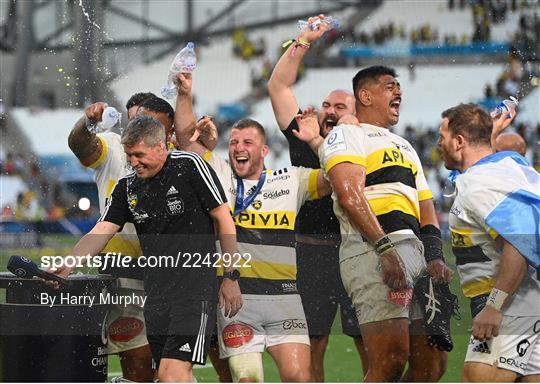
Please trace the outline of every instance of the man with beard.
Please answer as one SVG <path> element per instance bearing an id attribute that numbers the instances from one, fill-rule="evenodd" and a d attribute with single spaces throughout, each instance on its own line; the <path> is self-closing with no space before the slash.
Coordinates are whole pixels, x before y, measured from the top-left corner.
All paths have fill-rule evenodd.
<path id="1" fill-rule="evenodd" d="M 68 144 L 83 166 L 93 169 L 95 182 L 98 189 L 100 210 L 103 211 L 117 181 L 127 174 L 129 169 L 123 148 L 120 142 L 120 135 L 113 132 L 93 133 L 87 127 L 100 121 L 107 104 L 103 102 L 96 102 L 87 107 L 84 115 L 75 125 L 69 135 Z M 124 378 L 133 381 L 147 382 L 154 380 L 154 372 L 152 368 L 151 353 L 146 336 L 146 329 L 143 309 L 135 305 L 126 306 L 118 305 L 112 307 L 107 316 L 108 353 L 119 355 Z M 127 101 L 126 108 L 129 116 L 133 118 L 137 113 L 154 117 L 159 120 L 170 134 L 172 130 L 174 110 L 166 101 L 150 93 L 136 93 Z M 119 233 L 114 236 L 103 251 L 103 255 L 109 252 L 134 258 L 141 255 L 140 245 L 133 224 L 127 223 Z M 127 268 L 117 268 L 103 272 L 110 273 L 118 278 L 119 290 L 124 293 L 134 292 L 139 295 L 144 294 L 141 268 L 134 265 Z M 127 328 L 121 324 L 126 322 L 139 331 L 124 333 Z"/>
<path id="2" fill-rule="evenodd" d="M 332 198 L 328 196 L 321 199 L 306 202 L 300 210 L 295 227 L 298 275 L 297 276 L 298 289 L 306 316 L 310 337 L 313 380 L 317 382 L 324 382 L 324 356 L 328 343 L 332 325 L 336 316 L 338 305 L 340 309 L 342 329 L 343 334 L 353 337 L 355 345 L 362 359 L 363 368 L 367 369 L 360 331 L 354 307 L 343 286 L 339 270 L 339 254 L 340 232 L 339 223 L 332 210 Z M 302 60 L 308 51 L 309 45 L 315 43 L 325 32 L 325 26 L 323 22 L 318 29 L 305 28 L 284 53 L 276 65 L 268 84 L 268 90 L 277 122 L 288 142 L 292 165 L 313 168 L 320 168 L 318 156 L 310 149 L 309 145 L 297 137 L 298 127 L 295 116 L 301 112 L 292 89 Z M 355 100 L 353 94 L 347 91 L 337 89 L 330 92 L 324 99 L 321 105 L 318 118 L 321 136 L 325 137 L 343 116 L 355 113 Z M 308 22 L 313 23 L 315 18 L 310 18 Z"/>
<path id="3" fill-rule="evenodd" d="M 506 151 L 495 153 L 492 144 L 492 130 L 509 125 L 508 113 L 493 121 L 486 111 L 474 104 L 461 104 L 443 112 L 438 143 L 446 169 L 455 171 L 456 194 L 449 216 L 449 222 L 461 285 L 464 295 L 471 298 L 471 308 L 473 320 L 472 335 L 467 350 L 462 378 L 464 382 L 538 382 L 540 378 L 540 246 L 538 239 L 540 232 L 540 175 L 533 169 L 525 158 L 514 152 Z"/>
<path id="4" fill-rule="evenodd" d="M 301 300 L 296 287 L 296 257 L 294 245 L 294 225 L 298 211 L 304 202 L 330 193 L 330 188 L 319 170 L 296 167 L 289 167 L 273 172 L 265 168 L 264 159 L 269 152 L 264 129 L 258 122 L 244 118 L 233 125 L 229 141 L 229 162 L 218 157 L 197 141 L 189 141 L 195 126 L 191 97 L 191 77 L 180 74 L 176 109 L 175 130 L 181 148 L 199 153 L 210 163 L 220 178 L 226 192 L 237 229 L 239 254 L 249 254 L 251 258 L 246 268 L 239 268 L 240 274 L 236 276 L 223 276 L 239 280 L 245 305 L 235 318 L 227 319 L 218 312 L 218 320 L 221 356 L 229 359 L 229 364 L 234 381 L 264 381 L 262 365 L 262 354 L 266 349 L 277 364 L 282 381 L 289 382 L 311 381 L 310 354 L 308 331 Z M 201 127 L 211 123 L 210 118 L 204 117 L 196 126 Z"/>
<path id="5" fill-rule="evenodd" d="M 396 381 L 401 379 L 407 359 L 411 367 L 404 377 L 406 381 L 437 381 L 444 373 L 447 355 L 432 348 L 434 344 L 443 349 L 448 348 L 448 340 L 442 340 L 432 334 L 428 335 L 422 330 L 423 320 L 416 300 L 412 301 L 414 285 L 426 268 L 434 283 L 449 283 L 453 272 L 443 262 L 441 236 L 431 195 L 417 154 L 406 140 L 390 132 L 389 128 L 398 123 L 401 100 L 401 89 L 394 70 L 379 65 L 359 71 L 353 79 L 353 87 L 356 100 L 356 116 L 361 125 L 341 125 L 334 128 L 324 141 L 319 154 L 333 188 L 334 210 L 341 224 L 342 241 L 340 250 L 341 272 L 343 282 L 355 306 L 368 359 L 365 381 Z M 412 302 L 414 311 L 408 312 Z M 409 318 L 413 322 L 409 330 Z"/>

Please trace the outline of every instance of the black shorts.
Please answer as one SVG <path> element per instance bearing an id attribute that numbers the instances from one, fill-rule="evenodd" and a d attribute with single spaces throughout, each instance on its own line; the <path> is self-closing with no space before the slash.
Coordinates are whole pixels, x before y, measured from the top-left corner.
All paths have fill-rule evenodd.
<path id="1" fill-rule="evenodd" d="M 145 306 L 144 312 L 147 330 L 147 337 L 151 350 L 153 360 L 157 369 L 162 358 L 169 358 L 192 362 L 196 364 L 205 365 L 207 354 L 211 339 L 216 323 L 216 301 L 180 300 L 156 305 Z"/>
<path id="2" fill-rule="evenodd" d="M 340 275 L 339 264 L 339 246 L 325 245 L 313 245 L 302 243 L 297 243 L 297 285 L 306 316 L 310 337 L 324 336 L 329 335 L 339 305 L 341 314 L 342 332 L 352 337 L 357 337 L 361 335 L 358 321 L 354 307 L 344 288 Z"/>

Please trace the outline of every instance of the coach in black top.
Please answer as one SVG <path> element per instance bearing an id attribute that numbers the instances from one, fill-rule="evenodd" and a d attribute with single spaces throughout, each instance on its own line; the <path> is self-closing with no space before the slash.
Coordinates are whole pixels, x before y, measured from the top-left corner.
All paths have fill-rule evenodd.
<path id="1" fill-rule="evenodd" d="M 97 255 L 112 236 L 127 222 L 134 223 L 147 263 L 154 256 L 152 266 L 145 266 L 144 283 L 147 299 L 144 312 L 147 326 L 148 337 L 154 361 L 159 364 L 158 381 L 193 381 L 192 364 L 205 364 L 207 349 L 215 322 L 217 291 L 216 271 L 213 267 L 216 257 L 214 224 L 215 224 L 223 252 L 236 253 L 235 228 L 222 187 L 213 170 L 197 154 L 177 151 L 168 154 L 166 147 L 165 128 L 156 120 L 147 116 L 141 116 L 131 121 L 122 134 L 122 143 L 128 159 L 134 171 L 118 182 L 98 223 L 74 248 L 73 255 Z M 220 306 L 225 306 L 225 313 L 233 316 L 243 306 L 238 282 L 224 278 L 219 293 Z M 64 269 L 56 273 L 67 275 L 69 271 Z"/>

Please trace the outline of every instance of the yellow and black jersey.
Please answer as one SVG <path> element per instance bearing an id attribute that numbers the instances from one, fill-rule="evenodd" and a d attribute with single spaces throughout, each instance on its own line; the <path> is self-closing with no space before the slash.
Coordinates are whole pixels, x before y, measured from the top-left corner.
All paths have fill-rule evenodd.
<path id="1" fill-rule="evenodd" d="M 261 189 L 248 208 L 234 216 L 236 228 L 239 253 L 250 255 L 251 259 L 248 267 L 239 268 L 241 274 L 240 287 L 243 294 L 297 294 L 296 273 L 295 228 L 296 217 L 300 208 L 305 201 L 317 198 L 317 175 L 320 170 L 298 167 L 288 167 L 275 171 L 267 170 L 266 179 Z M 204 157 L 215 170 L 225 191 L 232 212 L 234 209 L 237 191 L 237 180 L 228 162 L 208 151 Z M 246 197 L 255 191 L 258 180 L 243 180 Z"/>
<path id="2" fill-rule="evenodd" d="M 432 194 L 428 187 L 418 155 L 407 140 L 391 132 L 387 129 L 367 124 L 358 125 L 341 125 L 334 128 L 326 138 L 320 149 L 319 157 L 323 168 L 327 173 L 337 164 L 347 162 L 363 166 L 366 170 L 364 192 L 372 210 L 386 233 L 414 233 L 418 236 L 420 215 L 419 201 L 431 199 Z M 353 256 L 358 249 L 357 245 L 362 242 L 362 237 L 350 221 L 338 202 L 334 193 L 334 210 L 340 222 L 343 239 L 342 246 L 342 256 Z"/>

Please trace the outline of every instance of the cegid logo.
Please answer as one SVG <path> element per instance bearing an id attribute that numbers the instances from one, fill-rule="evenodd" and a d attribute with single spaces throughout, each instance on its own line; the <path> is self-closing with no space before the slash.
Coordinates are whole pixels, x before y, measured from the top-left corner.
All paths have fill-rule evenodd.
<path id="1" fill-rule="evenodd" d="M 413 288 L 406 288 L 406 289 L 399 291 L 389 291 L 388 294 L 388 300 L 394 304 L 400 306 L 404 307 L 408 307 L 412 299 L 413 292 Z"/>
<path id="2" fill-rule="evenodd" d="M 224 343 L 226 347 L 233 348 L 237 348 L 249 342 L 253 339 L 253 329 L 249 326 L 245 324 L 237 323 L 231 323 L 223 329 L 222 334 Z"/>
<path id="3" fill-rule="evenodd" d="M 144 325 L 142 321 L 135 318 L 121 317 L 116 320 L 109 326 L 108 331 L 110 338 L 114 341 L 121 342 L 125 342 L 129 341 L 133 339 L 140 334 L 143 330 Z"/>

